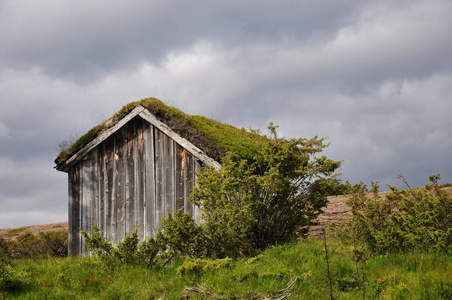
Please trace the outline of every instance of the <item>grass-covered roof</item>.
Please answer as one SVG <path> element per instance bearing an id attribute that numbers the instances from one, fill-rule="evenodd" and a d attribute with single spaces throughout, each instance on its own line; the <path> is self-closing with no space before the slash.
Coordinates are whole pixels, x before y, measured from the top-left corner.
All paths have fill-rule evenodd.
<path id="1" fill-rule="evenodd" d="M 256 150 L 269 140 L 261 135 L 201 116 L 187 114 L 176 108 L 167 105 L 155 98 L 147 98 L 123 106 L 113 117 L 94 127 L 69 147 L 61 152 L 55 162 L 59 167 L 79 150 L 106 130 L 114 125 L 133 110 L 136 106 L 140 105 L 146 108 L 162 122 L 168 126 L 182 137 L 188 140 L 203 151 L 210 157 L 219 162 L 225 156 L 227 152 L 232 152 L 246 159 L 251 159 L 256 155 Z"/>

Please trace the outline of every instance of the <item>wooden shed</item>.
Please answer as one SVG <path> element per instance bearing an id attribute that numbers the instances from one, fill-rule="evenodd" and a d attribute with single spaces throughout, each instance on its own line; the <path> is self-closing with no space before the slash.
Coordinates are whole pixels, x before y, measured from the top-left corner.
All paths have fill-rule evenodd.
<path id="1" fill-rule="evenodd" d="M 195 219 L 199 221 L 200 217 L 198 209 L 188 201 L 197 174 L 205 165 L 219 167 L 217 160 L 210 157 L 191 141 L 163 122 L 168 118 L 167 107 L 156 99 L 146 99 L 127 105 L 122 111 L 100 125 L 95 127 L 77 142 L 67 151 L 60 154 L 56 161 L 56 169 L 68 173 L 69 213 L 69 255 L 78 256 L 88 252 L 79 229 L 90 232 L 93 225 L 100 228 L 108 241 L 115 243 L 124 239 L 127 234 L 138 227 L 139 238 L 142 240 L 155 234 L 159 227 L 161 219 L 170 212 L 184 207 L 184 211 L 192 211 Z M 186 132 L 185 136 L 196 136 L 187 130 L 191 123 L 178 117 L 178 132 Z M 178 115 L 181 111 L 173 110 L 173 115 Z"/>

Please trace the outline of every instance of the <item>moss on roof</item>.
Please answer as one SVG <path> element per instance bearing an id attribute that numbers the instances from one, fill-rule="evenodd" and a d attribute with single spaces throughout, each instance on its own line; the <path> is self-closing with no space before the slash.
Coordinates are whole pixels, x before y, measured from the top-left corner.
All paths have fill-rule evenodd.
<path id="1" fill-rule="evenodd" d="M 245 159 L 253 159 L 257 149 L 265 143 L 270 142 L 267 138 L 261 135 L 201 116 L 187 114 L 174 107 L 168 106 L 161 101 L 155 98 L 147 98 L 123 106 L 113 117 L 94 127 L 84 135 L 77 140 L 70 148 L 61 152 L 55 162 L 60 167 L 65 161 L 107 129 L 113 126 L 134 109 L 136 106 L 141 105 L 146 108 L 160 120 L 181 136 L 188 140 L 203 151 L 210 157 L 219 162 L 229 151 L 234 153 Z"/>

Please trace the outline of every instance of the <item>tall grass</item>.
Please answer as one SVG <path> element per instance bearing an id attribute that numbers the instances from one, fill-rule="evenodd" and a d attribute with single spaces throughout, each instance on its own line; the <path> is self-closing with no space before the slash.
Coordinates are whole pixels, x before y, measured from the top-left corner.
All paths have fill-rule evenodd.
<path id="1" fill-rule="evenodd" d="M 295 279 L 297 280 L 291 290 L 295 294 L 289 299 L 329 299 L 328 281 L 325 270 L 325 257 L 322 240 L 309 239 L 295 243 L 272 247 L 255 257 L 229 261 L 221 264 L 222 267 L 213 267 L 194 270 L 179 268 L 195 262 L 185 259 L 177 259 L 165 267 L 157 265 L 150 268 L 140 265 L 130 265 L 106 262 L 94 257 L 80 258 L 60 258 L 18 259 L 14 261 L 14 269 L 29 274 L 28 282 L 21 290 L 7 293 L 6 299 L 180 299 L 188 296 L 192 299 L 208 299 L 198 293 L 185 290 L 187 286 L 198 287 L 217 295 L 225 297 L 245 297 L 245 299 L 257 299 L 276 294 Z M 452 299 L 452 255 L 421 252 L 410 252 L 397 254 L 373 256 L 362 263 L 366 277 L 366 299 Z M 334 299 L 363 299 L 362 292 L 356 278 L 356 270 L 353 258 L 353 246 L 345 245 L 336 240 L 328 240 L 328 247 Z"/>

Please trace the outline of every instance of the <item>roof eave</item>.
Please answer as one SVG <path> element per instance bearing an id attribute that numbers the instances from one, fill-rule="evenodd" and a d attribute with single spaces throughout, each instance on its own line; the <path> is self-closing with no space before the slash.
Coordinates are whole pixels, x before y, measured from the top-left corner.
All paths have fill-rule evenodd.
<path id="1" fill-rule="evenodd" d="M 131 120 L 137 116 L 141 117 L 167 135 L 187 150 L 195 157 L 207 165 L 218 169 L 220 165 L 218 162 L 208 156 L 200 149 L 186 139 L 182 137 L 165 124 L 160 121 L 147 109 L 141 105 L 138 105 L 117 123 L 113 126 L 105 131 L 83 147 L 62 163 L 54 167 L 59 171 L 68 172 L 72 166 L 82 159 L 93 149 L 121 128 Z"/>

